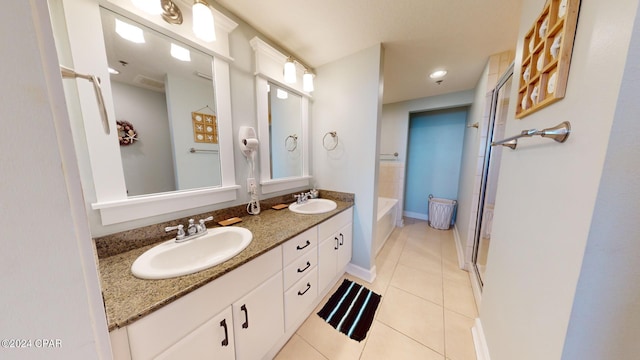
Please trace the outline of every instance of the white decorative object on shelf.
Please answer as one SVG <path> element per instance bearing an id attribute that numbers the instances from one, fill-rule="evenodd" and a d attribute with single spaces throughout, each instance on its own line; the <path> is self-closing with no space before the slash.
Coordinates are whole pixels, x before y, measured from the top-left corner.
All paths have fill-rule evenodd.
<path id="1" fill-rule="evenodd" d="M 562 35 L 560 34 L 555 37 L 553 42 L 550 48 L 550 54 L 554 60 L 555 59 L 558 57 L 558 56 L 561 45 Z"/>
<path id="2" fill-rule="evenodd" d="M 534 104 L 538 102 L 539 88 L 538 86 L 535 86 L 532 91 L 530 97 L 532 101 L 533 105 Z"/>
<path id="3" fill-rule="evenodd" d="M 547 93 L 549 94 L 553 94 L 555 91 L 557 79 L 557 72 L 554 72 L 550 77 L 548 81 L 547 88 Z"/>
<path id="4" fill-rule="evenodd" d="M 529 81 L 530 77 L 531 70 L 529 66 L 527 66 L 524 71 L 523 76 L 523 77 L 525 81 Z"/>
<path id="5" fill-rule="evenodd" d="M 549 23 L 549 17 L 546 17 L 543 21 L 539 29 L 539 37 L 542 38 L 547 34 L 547 31 Z"/>
<path id="6" fill-rule="evenodd" d="M 558 11 L 558 18 L 562 18 L 566 14 L 567 6 L 567 0 L 561 0 Z"/>
<path id="7" fill-rule="evenodd" d="M 542 70 L 544 66 L 544 55 L 545 54 L 541 53 L 538 58 L 537 62 L 536 67 L 538 71 L 542 71 Z"/>

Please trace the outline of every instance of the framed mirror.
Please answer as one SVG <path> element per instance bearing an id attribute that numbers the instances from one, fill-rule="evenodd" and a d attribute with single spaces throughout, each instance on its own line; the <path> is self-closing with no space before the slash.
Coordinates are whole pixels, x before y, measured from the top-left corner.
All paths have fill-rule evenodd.
<path id="1" fill-rule="evenodd" d="M 66 100 L 81 170 L 86 201 L 94 211 L 89 211 L 89 217 L 105 226 L 235 200 L 240 186 L 235 183 L 230 92 L 228 35 L 238 25 L 214 10 L 218 41 L 207 45 L 192 36 L 190 14 L 185 14 L 184 23 L 178 28 L 169 26 L 159 17 L 140 13 L 128 0 L 51 0 L 50 6 L 57 8 L 62 16 L 55 19 L 56 45 L 61 64 L 78 72 L 99 76 L 111 132 L 106 135 L 99 122 L 99 111 L 91 83 L 81 80 L 65 81 Z M 155 53 L 142 54 L 116 43 L 122 37 L 114 34 L 116 18 L 140 29 L 146 42 L 129 45 L 137 48 L 152 47 Z M 197 122 L 211 120 L 211 133 L 217 132 L 217 142 L 198 142 Z M 123 146 L 119 138 L 127 136 L 127 131 L 117 131 L 117 120 L 121 125 L 126 121 L 133 127 L 136 139 Z M 170 51 L 176 45 L 187 52 L 192 61 L 178 60 Z M 120 75 L 109 75 L 109 66 L 120 71 Z M 207 125 L 200 129 L 206 141 Z M 129 71 L 133 74 L 129 80 L 124 79 Z M 147 104 L 145 97 L 155 99 Z"/>
<path id="2" fill-rule="evenodd" d="M 284 83 L 282 70 L 287 57 L 257 37 L 250 41 L 256 56 L 256 88 L 258 131 L 260 142 L 261 185 L 262 193 L 270 193 L 308 186 L 310 181 L 309 168 L 309 103 L 310 95 L 301 89 L 301 79 L 304 69 L 297 65 L 298 81 L 294 84 L 288 85 Z"/>

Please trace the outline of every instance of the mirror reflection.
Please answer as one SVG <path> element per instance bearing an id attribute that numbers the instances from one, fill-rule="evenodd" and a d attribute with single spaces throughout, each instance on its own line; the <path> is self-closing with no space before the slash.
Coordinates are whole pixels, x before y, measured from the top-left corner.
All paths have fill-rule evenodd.
<path id="1" fill-rule="evenodd" d="M 208 55 L 103 8 L 101 12 L 104 37 L 109 67 L 116 71 L 110 76 L 120 144 L 120 149 L 128 196 L 145 195 L 156 193 L 221 185 L 221 177 L 216 114 L 212 73 L 212 58 Z"/>
<path id="2" fill-rule="evenodd" d="M 270 164 L 271 168 L 272 179 L 294 177 L 303 175 L 302 130 L 302 116 L 301 103 L 302 97 L 283 88 L 273 83 L 269 83 L 268 101 L 269 107 Z"/>

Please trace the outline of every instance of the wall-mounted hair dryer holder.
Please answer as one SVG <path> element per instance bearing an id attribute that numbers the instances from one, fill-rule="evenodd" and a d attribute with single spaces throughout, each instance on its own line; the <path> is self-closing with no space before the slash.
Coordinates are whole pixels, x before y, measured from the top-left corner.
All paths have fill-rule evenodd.
<path id="1" fill-rule="evenodd" d="M 240 149 L 245 157 L 249 157 L 252 153 L 258 150 L 259 142 L 254 128 L 246 126 L 240 126 L 238 137 L 239 141 L 239 145 Z"/>

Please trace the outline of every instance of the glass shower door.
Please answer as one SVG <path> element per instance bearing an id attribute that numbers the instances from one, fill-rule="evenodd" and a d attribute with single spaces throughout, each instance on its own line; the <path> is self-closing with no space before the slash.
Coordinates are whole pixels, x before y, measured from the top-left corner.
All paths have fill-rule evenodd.
<path id="1" fill-rule="evenodd" d="M 500 146 L 492 147 L 491 142 L 504 138 L 504 131 L 508 114 L 513 75 L 513 64 L 499 81 L 493 93 L 491 104 L 491 113 L 486 141 L 484 162 L 476 223 L 473 259 L 474 269 L 481 286 L 484 284 L 490 244 L 495 200 L 497 189 L 501 155 L 504 147 Z"/>

